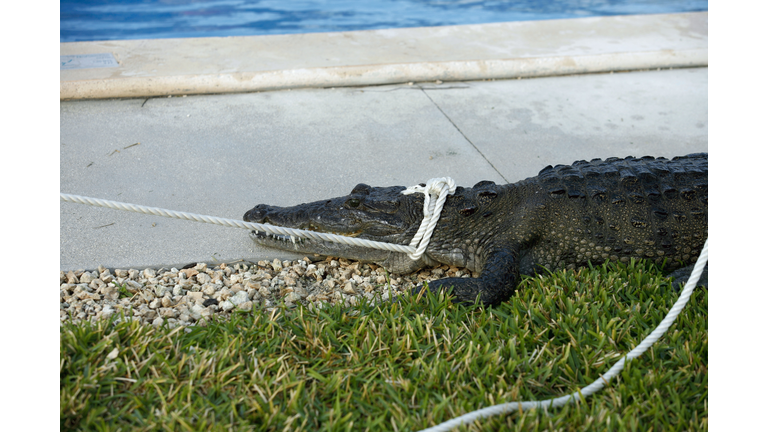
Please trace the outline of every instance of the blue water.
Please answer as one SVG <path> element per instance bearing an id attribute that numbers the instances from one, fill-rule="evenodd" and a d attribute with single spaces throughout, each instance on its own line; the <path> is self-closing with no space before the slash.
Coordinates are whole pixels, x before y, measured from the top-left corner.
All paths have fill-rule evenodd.
<path id="1" fill-rule="evenodd" d="M 143 39 L 257 35 L 326 32 L 412 27 L 453 25 L 617 15 L 708 11 L 708 0 L 534 0 L 500 1 L 444 0 L 303 0 L 299 1 L 283 0 L 248 1 L 244 0 L 99 0 L 92 1 L 60 0 L 60 42 L 125 39 Z"/>

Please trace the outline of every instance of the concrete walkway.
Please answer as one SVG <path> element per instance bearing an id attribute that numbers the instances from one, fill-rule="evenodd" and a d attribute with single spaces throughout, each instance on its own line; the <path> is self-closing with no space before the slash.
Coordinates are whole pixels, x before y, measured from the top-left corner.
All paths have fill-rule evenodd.
<path id="1" fill-rule="evenodd" d="M 707 67 L 489 81 L 402 84 L 360 87 L 297 89 L 271 92 L 126 99 L 61 101 L 60 192 L 237 219 L 258 203 L 289 205 L 347 194 L 359 182 L 378 186 L 418 184 L 433 177 L 452 176 L 459 185 L 470 186 L 481 180 L 512 182 L 534 175 L 545 166 L 585 159 L 633 155 L 673 156 L 708 150 Z M 209 262 L 293 257 L 280 252 L 258 248 L 248 239 L 248 231 L 66 203 L 60 205 L 60 269 L 93 269 L 100 265 L 113 268 L 141 268 Z"/>

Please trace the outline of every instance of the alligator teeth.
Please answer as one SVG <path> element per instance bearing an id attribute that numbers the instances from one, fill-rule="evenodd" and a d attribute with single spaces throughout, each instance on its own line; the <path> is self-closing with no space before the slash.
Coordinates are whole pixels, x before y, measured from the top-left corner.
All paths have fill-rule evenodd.
<path id="1" fill-rule="evenodd" d="M 285 235 L 274 234 L 253 230 L 252 232 L 255 236 L 266 240 L 286 242 L 286 243 L 290 241 L 293 245 L 305 243 L 303 242 L 307 239 L 301 237 L 297 237 L 292 235 L 287 236 Z"/>

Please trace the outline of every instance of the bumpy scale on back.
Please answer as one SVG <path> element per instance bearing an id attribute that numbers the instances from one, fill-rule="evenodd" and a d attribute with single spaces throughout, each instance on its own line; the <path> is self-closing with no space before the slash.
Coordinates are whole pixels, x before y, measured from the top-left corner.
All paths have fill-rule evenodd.
<path id="1" fill-rule="evenodd" d="M 666 268 L 672 270 L 695 261 L 707 237 L 707 153 L 701 153 L 671 159 L 652 157 L 578 161 L 569 166 L 546 167 L 537 176 L 513 184 L 499 185 L 486 181 L 478 183 L 472 188 L 459 188 L 448 199 L 424 257 L 417 261 L 410 260 L 405 254 L 304 239 L 292 239 L 252 232 L 252 237 L 258 244 L 304 253 L 314 253 L 377 263 L 396 273 L 404 273 L 439 263 L 467 267 L 482 274 L 478 278 L 447 278 L 432 282 L 428 287 L 434 291 L 450 288 L 458 301 L 473 302 L 478 296 L 484 305 L 496 304 L 509 298 L 516 288 L 520 273 L 531 275 L 546 269 L 575 268 L 608 260 L 627 262 L 632 258 L 650 259 L 658 263 L 667 262 Z M 408 244 L 421 222 L 423 195 L 402 195 L 403 186 L 376 188 L 360 184 L 347 196 L 285 208 L 259 205 L 245 214 L 244 220 L 353 236 L 392 243 Z"/>

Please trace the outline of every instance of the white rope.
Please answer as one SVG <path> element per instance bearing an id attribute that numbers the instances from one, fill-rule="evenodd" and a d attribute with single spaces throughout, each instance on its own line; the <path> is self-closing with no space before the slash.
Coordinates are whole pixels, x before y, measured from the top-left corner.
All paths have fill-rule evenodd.
<path id="1" fill-rule="evenodd" d="M 453 194 L 456 188 L 455 183 L 450 177 L 430 179 L 424 187 L 414 186 L 403 191 L 402 194 L 424 193 L 424 217 L 417 233 L 408 246 L 324 233 L 249 222 L 157 208 L 68 194 L 59 193 L 61 201 L 102 207 L 172 218 L 202 222 L 231 227 L 260 231 L 273 234 L 290 236 L 292 240 L 296 237 L 335 242 L 344 244 L 405 253 L 413 260 L 418 260 L 426 250 L 448 194 Z"/>
<path id="2" fill-rule="evenodd" d="M 414 253 L 416 248 L 409 246 L 380 242 L 337 235 L 256 223 L 176 211 L 106 200 L 60 193 L 61 201 L 109 208 L 178 219 L 188 220 L 238 228 L 260 231 L 274 234 L 305 238 L 327 241 L 404 253 Z"/>
<path id="3" fill-rule="evenodd" d="M 406 195 L 416 193 L 424 193 L 424 206 L 423 211 L 424 217 L 420 226 L 410 243 L 411 247 L 416 248 L 416 252 L 407 255 L 414 261 L 420 259 L 426 250 L 435 227 L 439 219 L 443 207 L 448 195 L 454 193 L 457 188 L 453 179 L 449 177 L 442 178 L 434 178 L 428 181 L 425 186 L 415 185 L 401 192 Z"/>
<path id="4" fill-rule="evenodd" d="M 553 408 L 563 406 L 573 401 L 585 398 L 601 389 L 624 368 L 627 359 L 633 359 L 641 355 L 665 333 L 688 302 L 708 260 L 708 240 L 707 240 L 687 282 L 680 296 L 666 316 L 653 332 L 649 335 L 635 348 L 619 361 L 601 377 L 591 384 L 571 394 L 556 398 L 540 401 L 511 402 L 497 405 L 475 411 L 461 416 L 424 430 L 421 432 L 441 432 L 448 431 L 463 424 L 469 424 L 478 419 L 520 410 L 527 410 L 537 408 Z"/>
<path id="5" fill-rule="evenodd" d="M 59 193 L 61 201 L 89 205 L 185 220 L 196 221 L 231 227 L 260 231 L 273 234 L 290 236 L 292 240 L 296 237 L 328 241 L 345 244 L 404 253 L 414 260 L 418 260 L 426 250 L 448 194 L 453 194 L 456 188 L 455 183 L 450 177 L 429 180 L 425 187 L 415 186 L 404 190 L 402 194 L 424 193 L 424 217 L 417 233 L 412 240 L 409 246 L 381 242 L 312 231 L 282 227 L 273 225 L 260 224 L 236 220 L 138 205 L 75 195 Z"/>

